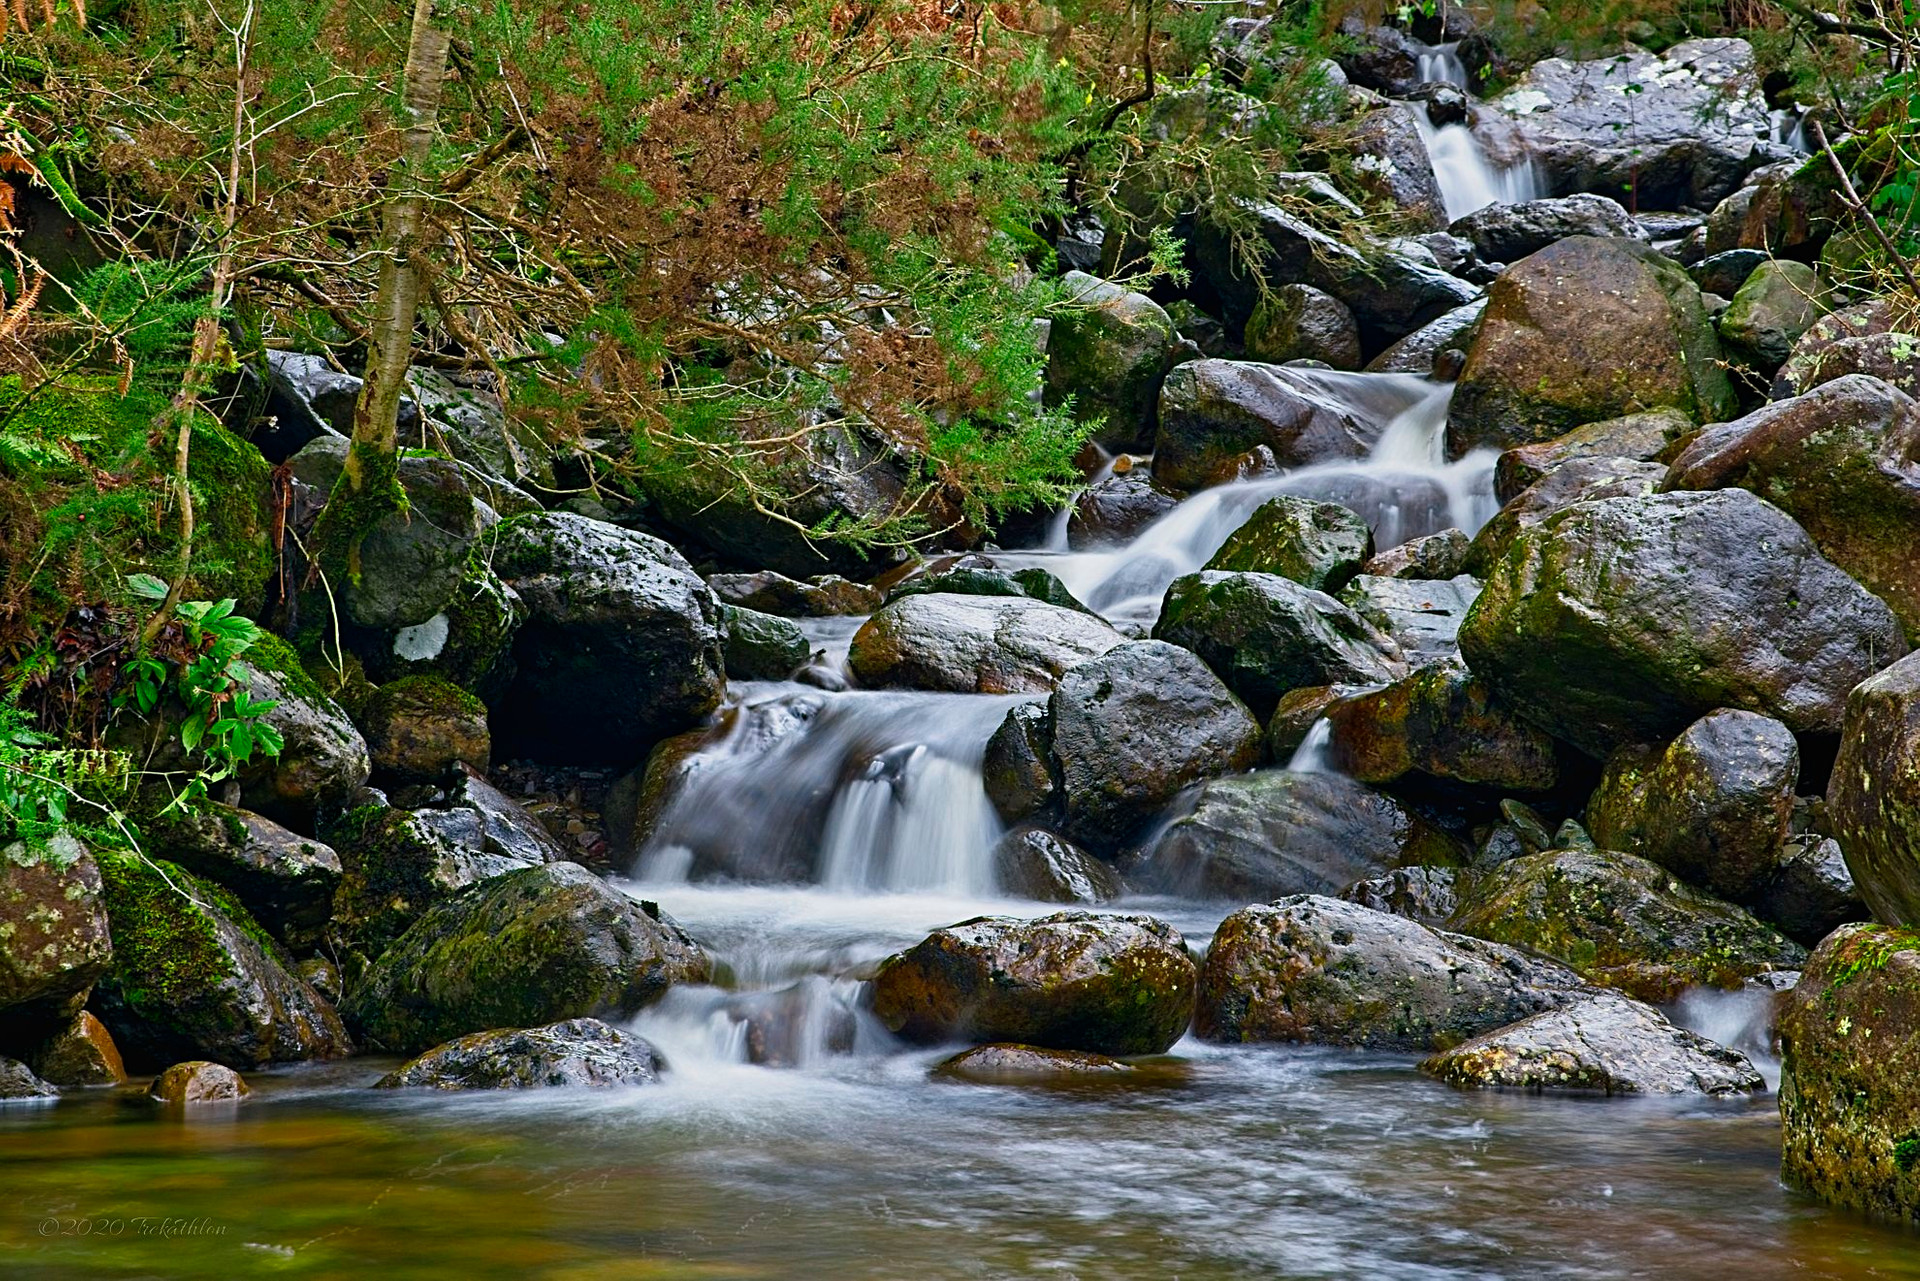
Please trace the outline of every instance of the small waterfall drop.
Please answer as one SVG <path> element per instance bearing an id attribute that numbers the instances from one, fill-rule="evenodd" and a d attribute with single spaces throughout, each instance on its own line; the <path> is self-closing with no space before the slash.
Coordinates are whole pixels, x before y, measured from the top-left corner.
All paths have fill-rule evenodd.
<path id="1" fill-rule="evenodd" d="M 1335 773 L 1331 757 L 1331 724 L 1324 716 L 1315 721 L 1302 741 L 1292 754 L 1284 767 L 1287 772 L 1298 773 Z"/>
<path id="2" fill-rule="evenodd" d="M 1513 163 L 1497 164 L 1470 125 L 1454 123 L 1436 127 L 1424 102 L 1409 104 L 1439 182 L 1448 220 L 1454 220 L 1495 203 L 1520 203 L 1540 198 L 1547 193 L 1537 164 L 1524 154 Z M 1449 84 L 1467 93 L 1470 81 L 1456 43 L 1427 47 L 1418 55 L 1417 68 L 1423 82 Z"/>

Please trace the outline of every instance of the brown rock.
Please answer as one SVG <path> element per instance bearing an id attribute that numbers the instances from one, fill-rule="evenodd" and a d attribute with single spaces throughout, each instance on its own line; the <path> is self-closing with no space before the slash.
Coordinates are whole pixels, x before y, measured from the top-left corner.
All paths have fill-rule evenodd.
<path id="1" fill-rule="evenodd" d="M 150 1089 L 150 1096 L 161 1103 L 184 1105 L 238 1101 L 252 1092 L 240 1074 L 222 1065 L 207 1061 L 188 1061 L 171 1066 L 155 1079 Z"/>

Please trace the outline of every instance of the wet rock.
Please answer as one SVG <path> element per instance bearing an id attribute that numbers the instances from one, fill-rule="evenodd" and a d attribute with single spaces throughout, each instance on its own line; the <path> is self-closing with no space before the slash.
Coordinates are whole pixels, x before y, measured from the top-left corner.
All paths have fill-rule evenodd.
<path id="1" fill-rule="evenodd" d="M 1045 704 L 1031 703 L 1015 707 L 987 742 L 982 767 L 986 794 L 1004 821 L 1015 823 L 1041 812 L 1055 801 L 1061 786 L 1053 756 L 1052 722 Z"/>
<path id="2" fill-rule="evenodd" d="M 883 594 L 874 588 L 833 575 L 823 575 L 803 582 L 769 570 L 752 573 L 714 574 L 707 581 L 718 601 L 744 609 L 788 617 L 820 617 L 870 614 L 884 603 Z"/>
<path id="3" fill-rule="evenodd" d="M 1801 394 L 1825 383 L 1854 373 L 1881 379 L 1909 396 L 1920 396 L 1920 322 L 1900 311 L 1892 300 L 1883 298 L 1859 304 L 1820 319 L 1800 338 L 1774 380 L 1772 395 L 1777 401 Z"/>
<path id="4" fill-rule="evenodd" d="M 1607 1094 L 1701 1094 L 1718 1097 L 1764 1092 L 1766 1083 L 1745 1056 L 1672 1024 L 1654 1007 L 1613 993 L 1594 993 L 1437 1054 L 1421 1064 L 1421 1070 L 1457 1087 L 1586 1091 Z"/>
<path id="5" fill-rule="evenodd" d="M 1152 442 L 1161 383 L 1180 355 L 1181 339 L 1166 311 L 1151 299 L 1082 272 L 1070 271 L 1060 280 L 1071 307 L 1055 314 L 1047 345 L 1046 400 L 1055 405 L 1072 397 L 1076 416 L 1093 428 L 1093 440 L 1109 450 L 1144 450 Z"/>
<path id="6" fill-rule="evenodd" d="M 1737 987 L 1744 979 L 1772 971 L 1797 969 L 1806 956 L 1802 948 L 1755 920 L 1748 912 L 1687 887 L 1657 865 L 1631 855 L 1605 851 L 1553 850 L 1509 860 L 1475 881 L 1452 925 L 1464 933 L 1519 947 L 1559 961 L 1593 981 L 1647 1001 L 1668 1002 L 1689 986 Z"/>
<path id="7" fill-rule="evenodd" d="M 1267 760 L 1275 764 L 1286 765 L 1304 745 L 1329 708 L 1343 699 L 1373 686 L 1352 685 L 1307 687 L 1291 691 L 1278 701 L 1267 725 Z"/>
<path id="8" fill-rule="evenodd" d="M 469 692 L 448 681 L 432 676 L 409 677 L 381 686 L 367 702 L 360 719 L 375 769 L 387 778 L 398 782 L 435 782 L 462 761 L 484 771 L 490 765 L 491 747 L 486 705 Z"/>
<path id="9" fill-rule="evenodd" d="M 1777 720 L 1738 710 L 1719 710 L 1699 719 L 1663 749 L 1628 746 L 1613 753 L 1587 808 L 1587 823 L 1599 847 L 1638 855 L 1719 896 L 1750 903 L 1774 876 L 1788 833 L 1800 763 L 1799 747 L 1790 731 Z"/>
<path id="10" fill-rule="evenodd" d="M 1270 715 L 1278 698 L 1292 689 L 1341 683 L 1372 683 L 1391 679 L 1403 670 L 1397 647 L 1347 607 L 1331 597 L 1274 574 L 1203 572 L 1176 579 L 1169 588 L 1153 634 L 1157 638 L 1197 653 L 1260 718 Z"/>
<path id="11" fill-rule="evenodd" d="M 1100 658 L 1078 665 L 1065 675 L 1047 707 L 1065 817 L 1064 833 L 1097 849 L 1109 848 L 1129 838 L 1182 790 L 1203 779 L 1248 769 L 1260 759 L 1261 727 L 1240 700 L 1193 653 L 1155 640 L 1124 643 Z"/>
<path id="12" fill-rule="evenodd" d="M 89 1003 L 130 1063 L 137 1067 L 193 1056 L 250 1068 L 268 1063 L 339 1057 L 352 1048 L 333 1006 L 289 970 L 285 956 L 232 895 L 176 865 L 117 851 L 97 854 L 114 944 L 113 964 L 94 989 Z"/>
<path id="13" fill-rule="evenodd" d="M 1210 781 L 1200 791 L 1191 812 L 1170 823 L 1128 875 L 1169 893 L 1215 900 L 1242 901 L 1302 893 L 1334 894 L 1356 881 L 1376 876 L 1401 863 L 1453 856 L 1449 841 L 1394 800 L 1339 774 L 1272 770 Z"/>
<path id="14" fill-rule="evenodd" d="M 1482 589 L 1480 580 L 1465 574 L 1442 580 L 1384 578 L 1364 573 L 1354 578 L 1341 593 L 1341 600 L 1378 631 L 1392 639 L 1409 663 L 1427 663 L 1459 655 L 1458 635 L 1461 624 Z"/>
<path id="15" fill-rule="evenodd" d="M 1154 474 L 1159 482 L 1177 490 L 1202 489 L 1231 460 L 1264 444 L 1272 453 L 1278 467 L 1289 468 L 1314 462 L 1364 457 L 1371 444 L 1368 426 L 1334 405 L 1314 397 L 1311 388 L 1290 371 L 1259 363 L 1210 359 L 1186 362 L 1170 372 L 1162 389 L 1159 428 L 1154 447 Z"/>
<path id="16" fill-rule="evenodd" d="M 217 1062 L 201 1061 L 185 1061 L 170 1066 L 151 1083 L 149 1096 L 159 1102 L 176 1105 L 234 1102 L 249 1095 L 251 1090 L 240 1074 Z"/>
<path id="17" fill-rule="evenodd" d="M 77 838 L 63 831 L 43 840 L 18 840 L 0 850 L 0 1019 L 26 1033 L 61 1026 L 78 1007 L 90 986 L 106 972 L 114 952 L 102 896 L 101 874 L 93 856 Z"/>
<path id="18" fill-rule="evenodd" d="M 1666 453 L 1677 441 L 1697 430 L 1689 418 L 1675 409 L 1664 409 L 1587 424 L 1553 440 L 1517 447 L 1501 454 L 1495 467 L 1495 493 L 1502 505 L 1511 503 L 1524 491 L 1568 464 L 1585 459 L 1652 461 Z"/>
<path id="19" fill-rule="evenodd" d="M 62 1029 L 46 1040 L 34 1053 L 32 1067 L 42 1079 L 56 1086 L 108 1085 L 120 1083 L 128 1079 L 124 1063 L 108 1029 L 90 1012 L 82 1010 Z"/>
<path id="20" fill-rule="evenodd" d="M 1886 606 L 1819 554 L 1806 534 L 1778 509 L 1741 490 L 1706 494 L 1667 494 L 1579 503 L 1518 534 L 1460 628 L 1460 645 L 1469 665 L 1518 711 L 1562 740 L 1600 758 L 1622 743 L 1667 738 L 1708 710 L 1732 706 L 1775 717 L 1797 733 L 1837 731 L 1847 690 L 1907 650 L 1897 622 Z"/>
<path id="21" fill-rule="evenodd" d="M 614 1087 L 657 1083 L 666 1063 L 651 1043 L 592 1018 L 576 1018 L 540 1027 L 484 1031 L 457 1038 L 430 1050 L 380 1079 L 374 1088 L 430 1088 L 442 1090 Z"/>
<path id="22" fill-rule="evenodd" d="M 1269 299 L 1256 306 L 1245 330 L 1245 350 L 1251 359 L 1277 364 L 1303 359 L 1319 361 L 1335 369 L 1357 370 L 1362 358 L 1358 328 L 1348 307 L 1337 299 L 1308 285 L 1294 283 L 1279 286 Z"/>
<path id="23" fill-rule="evenodd" d="M 1105 1080 L 1139 1074 L 1135 1066 L 1103 1055 L 1016 1044 L 1000 1043 L 974 1047 L 940 1063 L 935 1069 L 936 1074 L 982 1084 L 1057 1083 Z"/>
<path id="24" fill-rule="evenodd" d="M 1767 252 L 1759 249 L 1729 249 L 1713 253 L 1688 268 L 1689 274 L 1704 292 L 1731 299 L 1759 266 L 1771 260 Z"/>
<path id="25" fill-rule="evenodd" d="M 1840 747 L 1826 796 L 1828 819 L 1863 899 L 1881 921 L 1892 924 L 1920 924 L 1920 655 L 1910 655 L 1855 688 L 1848 697 Z"/>
<path id="26" fill-rule="evenodd" d="M 1457 353 L 1462 360 L 1470 348 L 1486 305 L 1485 298 L 1479 298 L 1448 311 L 1391 344 L 1366 365 L 1366 372 L 1389 373 L 1409 373 L 1422 376 L 1437 375 L 1439 358 L 1448 353 Z"/>
<path id="27" fill-rule="evenodd" d="M 13 1059 L 0 1056 L 0 1102 L 54 1097 L 60 1092 L 52 1085 L 36 1076 L 27 1065 Z"/>
<path id="28" fill-rule="evenodd" d="M 1832 838 L 1812 835 L 1790 839 L 1774 874 L 1753 905 L 1756 913 L 1802 946 L 1813 947 L 1842 924 L 1869 919 L 1870 915 L 1858 892 L 1840 844 Z"/>
<path id="29" fill-rule="evenodd" d="M 493 563 L 527 605 L 528 617 L 515 639 L 516 676 L 496 724 L 518 749 L 561 760 L 631 759 L 662 737 L 690 728 L 719 705 L 725 682 L 717 603 L 704 583 L 673 548 L 656 538 L 568 513 L 519 517 L 500 526 Z"/>
<path id="30" fill-rule="evenodd" d="M 1493 285 L 1449 412 L 1448 447 L 1453 456 L 1481 444 L 1507 448 L 1558 437 L 1584 424 L 1666 406 L 1702 422 L 1730 418 L 1738 405 L 1697 288 L 1681 269 L 1647 245 L 1625 240 L 1578 236 L 1559 241 L 1509 268 Z"/>
<path id="31" fill-rule="evenodd" d="M 1920 1007 L 1920 939 L 1910 929 L 1858 923 L 1839 928 L 1815 950 L 1797 986 L 1781 1000 L 1777 1026 L 1781 1048 L 1782 1175 L 1784 1182 L 1831 1204 L 1898 1221 L 1920 1218 Z"/>
<path id="32" fill-rule="evenodd" d="M 996 884 L 1001 893 L 1015 897 L 1053 903 L 1101 903 L 1119 898 L 1123 892 L 1122 882 L 1112 868 L 1084 850 L 1042 828 L 1007 833 L 995 846 L 992 855 Z"/>
<path id="33" fill-rule="evenodd" d="M 1795 343 L 1827 310 L 1828 291 L 1812 268 L 1799 262 L 1770 260 L 1757 267 L 1739 289 L 1718 321 L 1719 335 L 1731 357 L 1769 379 L 1787 359 Z"/>
<path id="34" fill-rule="evenodd" d="M 1794 259 L 1812 259 L 1847 216 L 1847 209 L 1825 158 L 1793 156 L 1762 166 L 1749 174 L 1745 185 L 1714 205 L 1706 222 L 1706 252 L 1713 256 L 1741 250 Z"/>
<path id="35" fill-rule="evenodd" d="M 1876 378 L 1849 374 L 1794 398 L 1775 402 L 1738 420 L 1707 429 L 1674 460 L 1666 484 L 1674 490 L 1707 490 L 1738 486 L 1758 494 L 1793 516 L 1825 555 L 1891 606 L 1910 634 L 1920 634 L 1920 407 L 1906 394 Z"/>
<path id="36" fill-rule="evenodd" d="M 1520 530 L 1541 524 L 1546 517 L 1577 503 L 1609 498 L 1641 497 L 1657 492 L 1667 477 L 1664 464 L 1621 458 L 1591 457 L 1573 460 L 1548 473 L 1507 503 L 1475 536 L 1466 558 L 1466 571 L 1484 578 L 1502 559 Z"/>
<path id="37" fill-rule="evenodd" d="M 1178 505 L 1178 500 L 1153 488 L 1148 478 L 1136 472 L 1110 476 L 1089 486 L 1076 498 L 1067 528 L 1069 546 L 1075 550 L 1126 542 Z"/>
<path id="38" fill-rule="evenodd" d="M 1351 179 L 1358 189 L 1399 211 L 1407 225 L 1415 231 L 1438 231 L 1447 225 L 1445 203 L 1429 152 L 1414 115 L 1414 109 L 1399 103 L 1391 103 L 1363 113 L 1350 127 L 1345 140 L 1352 157 Z"/>
<path id="39" fill-rule="evenodd" d="M 1436 533 L 1413 539 L 1373 555 L 1359 568 L 1362 574 L 1378 577 L 1414 580 L 1448 580 L 1462 573 L 1470 541 L 1462 530 L 1450 528 Z"/>
<path id="40" fill-rule="evenodd" d="M 1458 873 L 1451 867 L 1413 866 L 1394 869 L 1381 875 L 1354 882 L 1337 896 L 1342 899 L 1370 909 L 1404 917 L 1432 928 L 1444 927 L 1458 907 L 1456 884 Z"/>
<path id="41" fill-rule="evenodd" d="M 1091 614 L 1090 610 L 1072 595 L 1058 577 L 1043 568 L 1033 567 L 1010 570 L 1002 568 L 988 556 L 968 555 L 929 567 L 927 571 L 909 578 L 893 588 L 888 598 L 889 602 L 908 596 L 924 594 L 951 594 L 1026 598 L 1063 608 Z"/>
<path id="42" fill-rule="evenodd" d="M 579 865 L 562 862 L 512 872 L 472 887 L 430 909 L 378 959 L 343 1009 L 371 1044 L 396 1053 L 415 1053 L 454 1037 L 498 1027 L 530 1026 L 571 1018 L 631 1015 L 660 998 L 673 983 L 706 981 L 711 963 L 700 947 L 652 903 L 637 903 Z"/>
<path id="43" fill-rule="evenodd" d="M 1179 933 L 1153 917 L 1069 911 L 1030 921 L 985 916 L 937 931 L 919 944 L 884 961 L 872 981 L 872 1008 L 884 1026 L 908 1040 L 925 1044 L 960 1039 L 1015 1042 L 1047 1048 L 1117 1055 L 1155 1054 L 1167 1050 L 1185 1030 L 1192 1010 L 1196 968 Z"/>
<path id="44" fill-rule="evenodd" d="M 1202 1039 L 1225 1042 L 1284 1041 L 1405 1051 L 1441 1049 L 1564 1003 L 1580 986 L 1572 973 L 1507 947 L 1436 931 L 1401 917 L 1318 895 L 1294 895 L 1270 904 L 1247 907 L 1226 918 L 1217 931 L 1201 976 L 1193 1030 Z"/>
<path id="45" fill-rule="evenodd" d="M 1619 202 L 1603 195 L 1583 194 L 1513 203 L 1495 203 L 1454 221 L 1448 230 L 1470 241 L 1477 256 L 1484 262 L 1514 263 L 1572 235 L 1646 240 L 1646 234 Z"/>
<path id="46" fill-rule="evenodd" d="M 1505 791 L 1540 792 L 1551 790 L 1560 779 L 1554 743 L 1543 731 L 1519 719 L 1496 699 L 1487 684 L 1451 660 L 1423 666 L 1386 687 L 1346 699 L 1329 709 L 1330 758 L 1337 769 L 1362 782 L 1385 785 L 1415 773 L 1442 781 Z"/>
<path id="47" fill-rule="evenodd" d="M 380 683 L 423 675 L 439 676 L 488 700 L 501 697 L 512 675 L 511 643 L 527 612 L 518 594 L 502 581 L 487 558 L 475 552 L 445 609 L 421 624 L 396 630 L 384 649 L 362 649 L 370 675 Z"/>
<path id="48" fill-rule="evenodd" d="M 1365 521 L 1340 505 L 1282 494 L 1262 504 L 1228 538 L 1205 567 L 1212 571 L 1273 573 L 1320 591 L 1337 593 L 1373 553 L 1372 534 Z"/>
<path id="49" fill-rule="evenodd" d="M 723 603 L 721 610 L 725 633 L 723 651 L 727 676 L 737 680 L 785 680 L 811 656 L 811 643 L 798 626 L 785 618 Z"/>
<path id="50" fill-rule="evenodd" d="M 1121 635 L 1095 616 L 1029 599 L 941 593 L 907 596 L 890 603 L 862 625 L 850 644 L 850 666 L 856 678 L 865 685 L 980 693 L 1020 693 L 1049 691 L 1068 668 L 1120 644 Z"/>
<path id="51" fill-rule="evenodd" d="M 144 827 L 152 851 L 233 892 L 252 915 L 278 939 L 299 951 L 315 946 L 331 915 L 334 895 L 343 870 L 339 857 L 330 846 L 303 836 L 250 811 L 205 802 L 191 810 L 183 806 L 145 820 Z"/>

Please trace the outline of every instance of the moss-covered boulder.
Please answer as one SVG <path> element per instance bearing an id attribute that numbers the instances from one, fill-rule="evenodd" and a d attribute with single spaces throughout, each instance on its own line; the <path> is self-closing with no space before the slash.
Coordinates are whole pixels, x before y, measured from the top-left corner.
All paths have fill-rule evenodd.
<path id="1" fill-rule="evenodd" d="M 194 1057 L 248 1069 L 272 1062 L 332 1058 L 348 1053 L 351 1045 L 333 1006 L 293 973 L 282 950 L 230 893 L 174 864 L 120 851 L 97 854 L 114 945 L 113 965 L 95 988 L 90 1004 L 135 1070 Z"/>
<path id="2" fill-rule="evenodd" d="M 1426 665 L 1383 688 L 1341 700 L 1327 709 L 1331 758 L 1337 769 L 1363 782 L 1385 785 L 1416 773 L 1432 780 L 1511 792 L 1545 792 L 1555 787 L 1560 774 L 1554 741 L 1538 727 L 1517 717 L 1495 697 L 1488 684 L 1454 661 Z"/>
<path id="3" fill-rule="evenodd" d="M 591 1018 L 576 1018 L 541 1027 L 483 1031 L 460 1037 L 432 1049 L 381 1078 L 374 1088 L 428 1088 L 443 1090 L 614 1087 L 657 1083 L 667 1064 L 650 1042 Z"/>
<path id="4" fill-rule="evenodd" d="M 484 543 L 473 552 L 444 609 L 420 624 L 381 634 L 382 645 L 362 647 L 369 674 L 382 683 L 421 675 L 438 676 L 489 700 L 502 695 L 512 676 L 511 643 L 527 612 L 520 596 L 495 573 Z"/>
<path id="5" fill-rule="evenodd" d="M 727 676 L 737 680 L 784 680 L 806 663 L 811 654 L 810 641 L 798 626 L 786 618 L 723 603 L 720 608 L 724 626 L 723 654 Z"/>
<path id="6" fill-rule="evenodd" d="M 1335 899 L 1302 894 L 1242 909 L 1226 918 L 1216 933 L 1201 976 L 1194 1025 L 1198 1037 L 1219 1042 L 1297 1042 L 1407 1051 L 1440 1050 L 1566 1002 L 1581 987 L 1574 974 L 1511 948 L 1433 930 L 1407 919 Z"/>
<path id="7" fill-rule="evenodd" d="M 873 1012 L 889 1030 L 913 1042 L 934 1043 L 951 1040 L 1009 1041 L 1055 1049 L 1124 1055 L 1163 1053 L 1184 1033 L 1192 1011 L 1196 968 L 1178 931 L 1153 917 L 1068 911 L 1031 921 L 986 916 L 937 931 L 917 945 L 882 962 L 870 990 Z"/>
<path id="8" fill-rule="evenodd" d="M 1204 568 L 1224 572 L 1254 572 L 1276 574 L 1322 592 L 1337 593 L 1373 553 L 1373 536 L 1366 522 L 1345 507 L 1282 494 L 1262 504 L 1233 532 Z"/>
<path id="9" fill-rule="evenodd" d="M 1827 1202 L 1883 1218 L 1920 1221 L 1920 934 L 1906 927 L 1856 923 L 1838 929 L 1814 951 L 1796 988 L 1784 998 L 1777 1023 L 1781 1047 L 1782 1176 L 1785 1182 Z"/>
<path id="10" fill-rule="evenodd" d="M 1183 343 L 1165 309 L 1150 299 L 1080 271 L 1070 271 L 1060 282 L 1070 307 L 1055 313 L 1047 343 L 1046 398 L 1050 405 L 1072 400 L 1076 416 L 1090 425 L 1092 439 L 1110 450 L 1142 450 L 1150 446 L 1157 417 L 1157 403 L 1162 380 L 1178 358 Z"/>
<path id="11" fill-rule="evenodd" d="M 343 1012 L 369 1043 L 395 1053 L 418 1053 L 457 1036 L 503 1027 L 524 1027 L 583 1017 L 628 1017 L 662 997 L 674 983 L 706 981 L 711 963 L 699 946 L 653 904 L 637 902 L 575 863 L 555 863 L 498 876 L 431 908 L 379 960 L 347 998 Z"/>
<path id="12" fill-rule="evenodd" d="M 1920 655 L 1911 655 L 1862 683 L 1848 696 L 1839 752 L 1828 788 L 1828 818 L 1860 893 L 1877 918 L 1891 924 L 1920 925 Z"/>
<path id="13" fill-rule="evenodd" d="M 1158 483 L 1181 493 L 1214 484 L 1239 456 L 1264 445 L 1280 468 L 1366 455 L 1374 434 L 1359 418 L 1316 394 L 1298 371 L 1254 362 L 1207 359 L 1184 363 L 1169 373 L 1161 391 L 1159 428 L 1154 443 L 1154 475 Z"/>
<path id="14" fill-rule="evenodd" d="M 1805 950 L 1740 909 L 1685 885 L 1657 865 L 1631 855 L 1602 851 L 1559 849 L 1511 859 L 1474 881 L 1451 925 L 1459 931 L 1554 958 L 1593 981 L 1653 1002 L 1671 1001 L 1688 986 L 1734 987 L 1757 974 L 1798 969 Z"/>
<path id="15" fill-rule="evenodd" d="M 854 675 L 865 685 L 971 693 L 1025 693 L 1051 690 L 1064 672 L 1077 663 L 1107 652 L 1123 638 L 1099 617 L 1021 596 L 1003 597 L 941 592 L 901 597 L 880 610 L 853 635 L 848 662 Z"/>
<path id="16" fill-rule="evenodd" d="M 1583 424 L 1664 407 L 1675 408 L 1697 421 L 1710 422 L 1732 417 L 1737 401 L 1697 287 L 1677 265 L 1646 244 L 1631 240 L 1577 236 L 1559 241 L 1513 265 L 1490 287 L 1488 304 L 1458 383 L 1449 416 L 1449 448 L 1455 455 L 1482 444 L 1505 448 L 1555 438 Z"/>
<path id="17" fill-rule="evenodd" d="M 105 973 L 113 954 L 99 868 L 85 845 L 63 831 L 43 840 L 18 840 L 0 850 L 0 1025 L 22 1035 L 53 1030 L 70 1021 L 92 984 Z"/>
<path id="18" fill-rule="evenodd" d="M 1787 838 L 1800 766 L 1799 746 L 1790 731 L 1775 719 L 1726 708 L 1704 716 L 1663 748 L 1625 746 L 1610 757 L 1586 811 L 1587 826 L 1598 846 L 1647 858 L 1693 884 L 1736 902 L 1752 903 L 1775 877 Z"/>
<path id="19" fill-rule="evenodd" d="M 1279 698 L 1297 688 L 1338 684 L 1386 682 L 1405 672 L 1398 647 L 1337 599 L 1275 574 L 1206 571 L 1177 578 L 1168 588 L 1153 636 L 1196 653 L 1258 717 L 1270 716 Z"/>
<path id="20" fill-rule="evenodd" d="M 151 851 L 232 892 L 273 936 L 299 953 L 313 949 L 332 915 L 334 894 L 341 877 L 341 860 L 332 848 L 252 812 L 207 801 L 190 809 L 181 806 L 143 818 L 143 826 Z"/>
<path id="21" fill-rule="evenodd" d="M 398 782 L 439 782 L 461 762 L 484 771 L 492 759 L 487 706 L 472 693 L 439 676 L 409 676 L 382 686 L 368 699 L 359 717 L 375 770 L 384 778 Z"/>
<path id="22" fill-rule="evenodd" d="M 1828 310 L 1828 290 L 1813 268 L 1801 262 L 1771 259 L 1760 264 L 1744 282 L 1718 320 L 1718 333 L 1730 356 L 1767 380 L 1788 358 L 1796 341 Z"/>
<path id="23" fill-rule="evenodd" d="M 1805 394 L 1772 403 L 1742 418 L 1706 430 L 1673 460 L 1666 486 L 1676 490 L 1711 490 L 1737 486 L 1755 493 L 1793 516 L 1827 557 L 1884 600 L 1899 615 L 1910 636 L 1920 635 L 1920 402 L 1877 378 L 1855 374 L 1828 381 Z"/>
<path id="24" fill-rule="evenodd" d="M 1506 503 L 1476 534 L 1464 559 L 1465 573 L 1483 578 L 1498 564 L 1521 531 L 1537 525 L 1553 514 L 1577 503 L 1620 497 L 1639 497 L 1657 492 L 1666 478 L 1667 469 L 1661 463 L 1624 458 L 1588 457 L 1570 461 L 1548 473 Z"/>
<path id="25" fill-rule="evenodd" d="M 1318 361 L 1338 370 L 1357 370 L 1363 360 L 1359 332 L 1351 310 L 1336 298 L 1305 283 L 1282 284 L 1256 306 L 1245 329 L 1244 344 L 1248 355 L 1255 360 L 1278 364 L 1300 359 Z"/>
<path id="26" fill-rule="evenodd" d="M 1518 534 L 1461 625 L 1458 642 L 1470 667 L 1510 706 L 1555 736 L 1599 758 L 1624 742 L 1664 740 L 1715 707 L 1736 707 L 1774 717 L 1796 732 L 1837 732 L 1847 690 L 1907 651 L 1899 624 L 1887 606 L 1820 554 L 1807 534 L 1779 509 L 1740 489 L 1707 494 L 1671 493 L 1577 504 Z"/>
<path id="27" fill-rule="evenodd" d="M 1057 576 L 1042 568 L 1032 567 L 1013 570 L 1002 568 L 989 556 L 971 554 L 963 556 L 943 558 L 927 563 L 891 588 L 887 597 L 889 602 L 913 595 L 928 594 L 951 594 L 1030 598 L 1059 607 L 1090 613 L 1086 606 L 1076 599 Z"/>

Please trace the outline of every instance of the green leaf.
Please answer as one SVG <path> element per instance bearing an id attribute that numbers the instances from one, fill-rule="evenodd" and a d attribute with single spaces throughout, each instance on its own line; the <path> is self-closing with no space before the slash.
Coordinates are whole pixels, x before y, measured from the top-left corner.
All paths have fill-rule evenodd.
<path id="1" fill-rule="evenodd" d="M 155 601 L 163 601 L 171 590 L 164 581 L 151 574 L 141 572 L 128 575 L 127 582 L 130 591 L 137 597 Z"/>
<path id="2" fill-rule="evenodd" d="M 182 724 L 181 739 L 184 747 L 189 751 L 195 750 L 201 742 L 206 732 L 207 722 L 199 716 L 191 716 Z"/>

